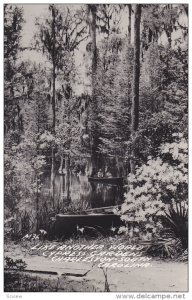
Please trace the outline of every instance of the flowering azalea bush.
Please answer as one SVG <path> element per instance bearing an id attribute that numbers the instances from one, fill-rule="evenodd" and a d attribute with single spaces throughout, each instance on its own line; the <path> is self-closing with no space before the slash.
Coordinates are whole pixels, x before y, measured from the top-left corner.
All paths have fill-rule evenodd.
<path id="1" fill-rule="evenodd" d="M 146 239 L 150 239 L 158 233 L 163 227 L 161 220 L 161 217 L 166 215 L 170 208 L 171 207 L 176 209 L 178 202 L 181 208 L 184 206 L 187 208 L 188 180 L 188 171 L 187 166 L 188 162 L 187 147 L 187 142 L 182 134 L 173 134 L 174 139 L 174 143 L 166 143 L 161 146 L 159 150 L 159 154 L 157 158 L 148 157 L 148 162 L 137 169 L 135 174 L 130 174 L 128 177 L 128 191 L 125 196 L 125 201 L 121 208 L 120 212 L 122 220 L 136 224 L 136 228 L 140 227 L 140 233 L 143 232 Z"/>

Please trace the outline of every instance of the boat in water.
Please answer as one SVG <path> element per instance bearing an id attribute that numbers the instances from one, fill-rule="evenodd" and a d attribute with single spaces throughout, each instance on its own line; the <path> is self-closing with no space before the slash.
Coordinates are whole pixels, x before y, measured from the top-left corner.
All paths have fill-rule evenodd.
<path id="1" fill-rule="evenodd" d="M 88 177 L 88 180 L 91 184 L 91 182 L 96 183 L 110 184 L 113 185 L 123 185 L 123 177 Z"/>

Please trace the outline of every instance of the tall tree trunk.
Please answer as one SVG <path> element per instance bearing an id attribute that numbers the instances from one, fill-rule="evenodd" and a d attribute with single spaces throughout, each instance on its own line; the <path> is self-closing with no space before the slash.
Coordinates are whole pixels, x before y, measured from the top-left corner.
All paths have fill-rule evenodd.
<path id="1" fill-rule="evenodd" d="M 61 154 L 60 159 L 60 165 L 59 170 L 59 174 L 63 174 L 63 160 L 64 162 L 63 154 Z"/>
<path id="2" fill-rule="evenodd" d="M 171 50 L 172 43 L 171 30 L 171 25 L 170 28 L 167 29 L 166 32 L 167 37 L 168 41 L 168 46 Z"/>
<path id="3" fill-rule="evenodd" d="M 95 95 L 95 81 L 97 66 L 97 57 L 96 40 L 96 5 L 91 5 L 92 20 L 91 24 L 91 28 L 92 46 L 92 91 L 94 97 Z"/>
<path id="4" fill-rule="evenodd" d="M 132 44 L 131 43 L 131 19 L 132 9 L 132 5 L 130 4 L 128 4 L 129 16 L 128 31 L 128 45 Z"/>
<path id="5" fill-rule="evenodd" d="M 56 74 L 55 55 L 55 9 L 53 4 L 52 9 L 52 18 L 53 16 L 52 25 L 53 44 L 52 58 L 53 70 L 53 75 L 52 73 L 53 79 L 53 85 L 52 104 L 52 118 L 53 116 L 52 125 L 52 134 L 55 135 L 55 125 L 56 121 L 55 110 L 55 88 Z M 51 193 L 53 204 L 54 207 L 55 188 L 55 148 L 53 145 L 52 150 L 52 155 L 51 174 Z"/>
<path id="6" fill-rule="evenodd" d="M 96 12 L 97 10 L 96 5 L 90 5 L 89 8 L 91 12 L 92 19 L 91 24 L 91 28 L 92 48 L 92 97 L 92 101 L 91 105 L 92 109 L 92 147 L 91 151 L 92 153 L 91 157 L 92 165 L 92 169 L 96 171 L 97 169 L 97 155 L 98 141 L 98 137 L 97 118 L 97 114 L 98 106 L 97 108 L 96 89 L 96 82 L 97 62 L 97 55 L 96 36 Z"/>
<path id="7" fill-rule="evenodd" d="M 65 177 L 66 181 L 66 185 L 67 199 L 66 200 L 67 204 L 70 203 L 70 157 L 68 153 L 65 157 L 65 168 L 66 172 Z"/>
<path id="8" fill-rule="evenodd" d="M 131 120 L 131 124 L 132 144 L 132 150 L 130 164 L 131 169 L 131 173 L 135 174 L 135 142 L 136 132 L 138 128 L 139 120 L 139 88 L 140 68 L 140 33 L 141 13 L 141 5 L 137 4 L 136 3 L 135 12 L 134 33 L 134 59 L 133 76 L 132 95 L 132 99 Z"/>

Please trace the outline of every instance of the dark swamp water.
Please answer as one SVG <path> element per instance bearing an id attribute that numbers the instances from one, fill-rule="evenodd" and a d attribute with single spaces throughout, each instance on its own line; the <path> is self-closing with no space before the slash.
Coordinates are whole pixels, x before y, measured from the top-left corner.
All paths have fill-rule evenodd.
<path id="1" fill-rule="evenodd" d="M 123 186 L 99 183 L 89 183 L 87 175 L 77 174 L 70 172 L 69 178 L 66 178 L 66 175 L 57 174 L 55 178 L 55 199 L 61 203 L 66 203 L 66 200 L 80 208 L 86 209 L 93 208 L 98 208 L 108 206 L 121 204 L 123 201 L 124 190 Z M 43 185 L 41 192 L 44 197 L 50 195 L 50 175 L 45 177 Z"/>

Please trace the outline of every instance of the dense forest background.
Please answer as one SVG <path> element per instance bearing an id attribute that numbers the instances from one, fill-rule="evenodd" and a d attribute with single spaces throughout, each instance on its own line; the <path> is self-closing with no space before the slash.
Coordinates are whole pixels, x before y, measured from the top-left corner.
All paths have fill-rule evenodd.
<path id="1" fill-rule="evenodd" d="M 65 5 L 45 5 L 45 13 L 36 20 L 35 32 L 29 32 L 31 39 L 31 47 L 23 47 L 21 42 L 25 17 L 23 7 L 5 4 L 4 9 L 4 123 L 5 177 L 5 219 L 23 220 L 18 227 L 25 226 L 26 232 L 30 226 L 26 221 L 28 215 L 34 215 L 35 228 L 42 228 L 48 220 L 48 212 L 61 212 L 61 201 L 65 208 L 68 199 L 57 199 L 55 192 L 55 177 L 57 173 L 65 172 L 66 176 L 71 172 L 93 176 L 101 169 L 103 173 L 109 170 L 113 177 L 124 177 L 128 187 L 124 203 L 120 212 L 124 220 L 145 221 L 155 234 L 157 222 L 152 216 L 163 213 L 166 205 L 187 203 L 187 165 L 188 65 L 188 6 L 183 4 L 115 5 L 111 4 Z M 42 193 L 43 179 L 46 173 L 50 178 L 50 193 L 45 197 Z M 25 51 L 31 51 L 31 56 L 41 52 L 42 62 L 23 59 Z M 122 22 L 126 19 L 128 26 Z"/>

